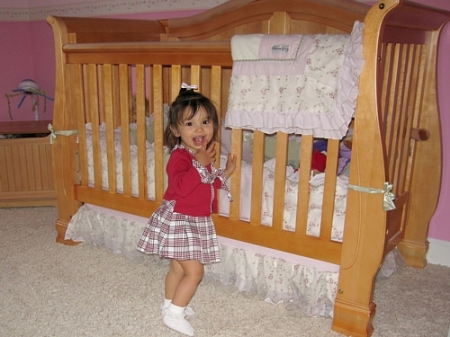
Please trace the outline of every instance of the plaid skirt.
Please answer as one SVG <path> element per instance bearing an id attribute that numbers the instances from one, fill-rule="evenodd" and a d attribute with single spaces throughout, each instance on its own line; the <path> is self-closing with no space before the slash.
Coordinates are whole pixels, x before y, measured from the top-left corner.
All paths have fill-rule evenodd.
<path id="1" fill-rule="evenodd" d="M 162 204 L 153 214 L 150 218 L 148 223 L 137 246 L 137 250 L 147 254 L 157 254 L 162 257 L 179 260 L 199 260 L 203 265 L 220 261 L 220 251 L 214 225 L 211 216 L 190 216 L 174 212 L 175 201 L 169 201 L 163 200 Z"/>

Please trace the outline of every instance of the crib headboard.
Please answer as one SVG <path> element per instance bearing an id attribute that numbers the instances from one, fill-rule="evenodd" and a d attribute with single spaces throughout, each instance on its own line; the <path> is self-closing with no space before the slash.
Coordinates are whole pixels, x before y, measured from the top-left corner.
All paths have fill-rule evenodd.
<path id="1" fill-rule="evenodd" d="M 363 21 L 370 7 L 364 4 L 350 0 L 323 0 L 292 1 L 288 0 L 276 1 L 265 0 L 253 1 L 241 1 L 231 0 L 205 13 L 185 18 L 171 19 L 167 21 L 167 39 L 180 41 L 203 40 L 230 40 L 233 35 L 238 34 L 324 34 L 350 33 L 356 20 Z"/>

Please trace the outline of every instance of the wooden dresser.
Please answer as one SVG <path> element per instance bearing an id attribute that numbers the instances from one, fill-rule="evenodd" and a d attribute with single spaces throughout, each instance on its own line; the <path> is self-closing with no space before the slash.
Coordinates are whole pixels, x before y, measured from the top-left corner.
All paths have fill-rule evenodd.
<path id="1" fill-rule="evenodd" d="M 52 159 L 50 139 L 50 132 L 47 128 L 50 121 L 41 120 L 43 121 L 22 121 L 0 122 L 0 157 L 0 207 L 14 207 L 45 206 L 56 205 L 56 196 L 54 188 L 52 169 Z"/>

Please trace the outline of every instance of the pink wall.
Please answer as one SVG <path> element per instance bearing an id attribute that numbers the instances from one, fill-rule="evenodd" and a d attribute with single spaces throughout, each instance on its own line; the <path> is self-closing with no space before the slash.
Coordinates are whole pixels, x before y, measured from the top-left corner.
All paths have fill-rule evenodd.
<path id="1" fill-rule="evenodd" d="M 32 22 L 0 22 L 0 45 L 5 52 L 0 53 L 0 93 L 4 101 L 0 100 L 0 122 L 9 120 L 6 98 L 4 98 L 4 94 L 11 93 L 23 79 L 30 78 L 34 79 L 49 96 L 53 96 L 55 72 L 54 67 L 54 54 L 53 35 L 50 26 L 44 21 L 34 21 Z M 450 134 L 442 131 L 443 139 L 443 166 L 442 183 L 439 202 L 436 212 L 430 224 L 429 237 L 450 242 L 450 208 L 446 205 L 450 204 Z M 450 86 L 450 69 L 447 65 L 448 56 L 450 52 L 450 23 L 445 27 L 440 44 L 438 67 L 438 80 L 439 86 L 438 91 L 442 126 L 442 130 L 450 129 L 450 96 L 447 91 Z M 147 13 L 128 15 L 118 15 L 114 17 L 132 17 L 142 19 L 157 19 L 187 16 L 200 12 L 200 10 L 195 11 Z M 17 106 L 20 99 L 16 97 L 11 99 L 11 104 L 14 120 L 33 120 L 34 116 L 31 110 L 30 101 L 28 97 L 19 110 Z M 450 0 L 415 0 L 416 2 L 450 10 Z M 53 102 L 47 101 L 47 113 L 40 113 L 40 119 L 51 119 L 53 112 Z M 64 3 L 74 3 L 80 0 L 64 0 Z M 11 3 L 19 4 L 18 0 L 10 0 Z M 55 0 L 55 5 L 62 2 Z M 2 3 L 2 7 L 8 4 Z"/>
<path id="2" fill-rule="evenodd" d="M 431 221 L 429 231 L 429 237 L 432 238 L 446 241 L 450 241 L 450 210 L 448 206 L 450 203 L 450 132 L 446 131 L 450 128 L 450 97 L 449 93 L 450 83 L 450 69 L 448 63 L 450 52 L 450 22 L 444 28 L 439 46 L 438 57 L 438 100 L 440 109 L 442 137 L 443 170 L 440 195 L 437 209 Z"/>
<path id="3" fill-rule="evenodd" d="M 18 84 L 25 79 L 33 79 L 48 96 L 53 97 L 55 86 L 54 48 L 53 33 L 49 24 L 45 21 L 25 22 L 0 22 L 0 46 L 9 52 L 0 53 L 0 107 L 0 122 L 10 120 L 7 101 L 4 94 L 13 94 L 12 90 L 17 89 Z M 202 12 L 200 10 L 181 11 L 117 15 L 109 17 L 147 19 L 153 20 L 189 16 Z M 12 115 L 14 121 L 34 120 L 34 114 L 31 109 L 31 100 L 28 96 L 18 109 L 21 97 L 10 98 Z M 40 97 L 39 114 L 39 119 L 43 120 L 52 119 L 53 111 L 53 102 L 47 99 L 46 112 L 43 113 L 44 103 Z"/>
<path id="4" fill-rule="evenodd" d="M 450 69 L 448 63 L 450 52 L 450 23 L 448 23 L 443 30 L 439 44 L 438 59 L 438 99 L 441 119 L 443 164 L 442 167 L 442 178 L 440 194 L 437 209 L 431 221 L 428 236 L 431 238 L 450 242 L 450 209 L 448 206 L 450 203 L 450 133 L 445 131 L 450 128 L 450 97 L 449 93 L 450 83 Z M 448 10 L 450 10 L 450 0 L 415 0 L 415 2 Z"/>
<path id="5" fill-rule="evenodd" d="M 35 69 L 36 65 L 35 53 L 45 53 L 46 51 L 39 48 L 35 51 L 33 44 L 36 45 L 36 41 L 32 42 L 32 37 L 31 24 L 28 22 L 0 22 L 0 45 L 2 49 L 2 53 L 0 53 L 0 116 L 0 121 L 5 121 L 9 120 L 7 101 L 4 94 L 13 94 L 12 90 L 17 88 L 17 86 L 23 79 L 30 78 L 36 79 Z M 15 97 L 10 99 L 11 103 L 11 109 L 15 120 L 25 120 L 34 119 L 34 115 L 31 111 L 31 101 L 28 97 L 19 109 L 16 108 L 20 101 L 20 97 Z M 53 64 L 45 64 L 44 66 L 48 69 L 54 68 Z M 55 59 L 51 54 L 46 58 Z M 46 36 L 43 41 L 49 40 Z M 53 90 L 55 85 L 52 85 Z M 52 75 L 54 77 L 54 70 Z"/>

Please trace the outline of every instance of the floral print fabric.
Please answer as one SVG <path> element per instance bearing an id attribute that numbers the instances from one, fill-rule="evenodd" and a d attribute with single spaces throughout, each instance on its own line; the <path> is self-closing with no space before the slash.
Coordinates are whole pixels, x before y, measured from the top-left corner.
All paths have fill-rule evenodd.
<path id="1" fill-rule="evenodd" d="M 234 59 L 230 88 L 228 108 L 225 121 L 227 127 L 257 130 L 270 134 L 279 131 L 298 134 L 309 134 L 323 138 L 340 139 L 346 134 L 349 123 L 354 114 L 358 89 L 357 83 L 363 66 L 362 51 L 362 39 L 363 23 L 356 22 L 351 35 L 338 34 L 296 35 L 266 35 L 261 37 L 259 45 L 258 59 Z M 239 48 L 246 43 L 246 36 L 238 36 L 232 38 L 232 48 Z M 250 36 L 254 45 L 255 38 Z M 238 53 L 232 54 L 246 57 Z"/>

